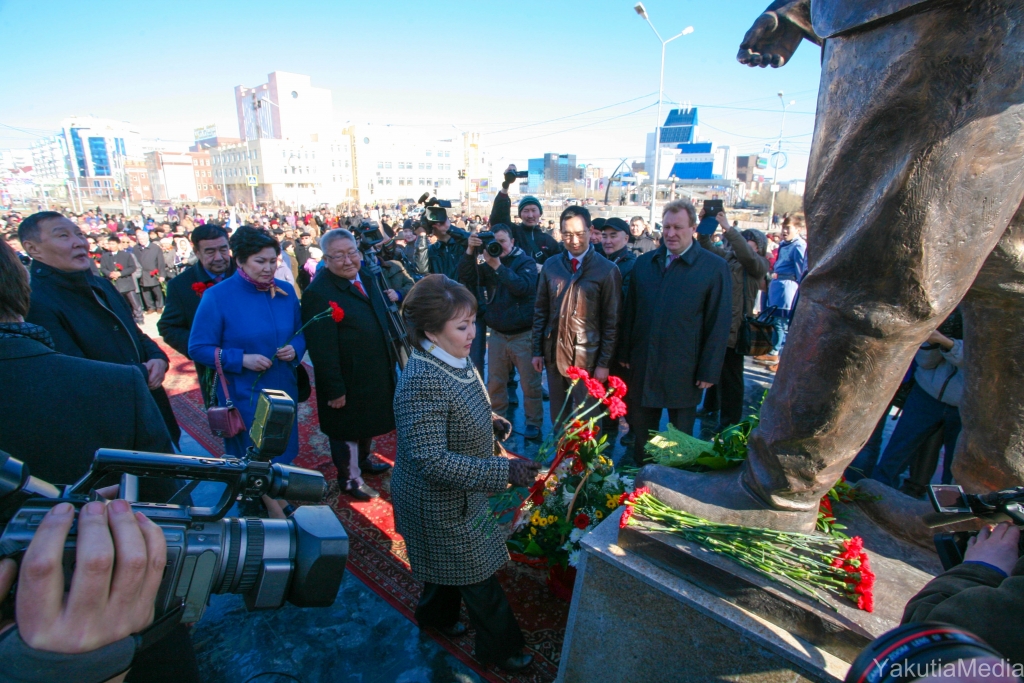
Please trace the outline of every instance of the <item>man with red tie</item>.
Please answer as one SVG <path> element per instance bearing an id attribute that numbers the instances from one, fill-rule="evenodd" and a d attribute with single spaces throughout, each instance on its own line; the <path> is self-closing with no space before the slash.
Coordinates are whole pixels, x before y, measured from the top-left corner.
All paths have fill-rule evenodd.
<path id="1" fill-rule="evenodd" d="M 380 474 L 391 467 L 372 458 L 371 445 L 373 437 L 388 433 L 395 428 L 393 405 L 397 359 L 388 338 L 388 321 L 385 299 L 371 273 L 363 267 L 363 257 L 354 235 L 344 228 L 326 232 L 320 242 L 326 264 L 304 291 L 301 303 L 303 320 L 307 321 L 328 309 L 332 301 L 344 310 L 344 318 L 338 322 L 320 322 L 306 328 L 305 336 L 315 375 L 320 429 L 329 439 L 332 459 L 338 470 L 338 483 L 342 491 L 363 502 L 379 494 L 363 481 L 362 474 Z"/>
<path id="2" fill-rule="evenodd" d="M 621 302 L 621 277 L 618 267 L 593 249 L 589 241 L 591 218 L 588 210 L 580 206 L 569 206 L 560 216 L 561 234 L 565 252 L 547 259 L 539 277 L 532 336 L 534 368 L 540 373 L 547 366 L 551 418 L 554 423 L 562 407 L 569 384 L 567 373 L 569 367 L 581 367 L 602 382 L 607 380 L 616 344 Z M 586 388 L 579 382 L 573 396 L 573 406 L 586 396 Z"/>

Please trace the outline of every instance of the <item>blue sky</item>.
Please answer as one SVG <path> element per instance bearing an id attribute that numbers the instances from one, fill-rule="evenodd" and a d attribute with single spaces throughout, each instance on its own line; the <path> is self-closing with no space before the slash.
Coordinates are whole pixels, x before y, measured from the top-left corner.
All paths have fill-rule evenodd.
<path id="1" fill-rule="evenodd" d="M 34 137 L 58 129 L 61 119 L 73 114 L 125 119 L 139 125 L 146 136 L 188 141 L 193 128 L 215 122 L 224 134 L 237 135 L 232 88 L 265 82 L 266 74 L 275 70 L 309 74 L 315 86 L 332 88 L 337 121 L 432 125 L 441 137 L 457 129 L 479 131 L 496 158 L 519 163 L 545 152 L 576 153 L 579 160 L 611 169 L 621 157 L 643 158 L 645 134 L 655 126 L 660 46 L 647 24 L 632 10 L 633 0 L 479 2 L 220 1 L 126 2 L 42 0 L 0 0 L 0 25 L 4 26 L 2 69 L 4 86 L 0 96 L 0 147 L 26 147 Z M 769 0 L 648 0 L 644 3 L 654 24 L 665 38 L 692 24 L 694 32 L 671 43 L 666 52 L 665 99 L 699 106 L 702 137 L 744 153 L 760 151 L 778 137 L 781 118 L 778 90 L 790 101 L 783 146 L 791 158 L 780 178 L 805 176 L 820 70 L 820 50 L 807 41 L 784 69 L 750 69 L 735 62 L 738 43 Z"/>

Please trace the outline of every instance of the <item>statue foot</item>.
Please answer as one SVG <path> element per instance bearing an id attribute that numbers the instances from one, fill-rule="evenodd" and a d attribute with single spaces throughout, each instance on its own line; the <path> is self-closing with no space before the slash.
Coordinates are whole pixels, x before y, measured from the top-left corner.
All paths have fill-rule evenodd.
<path id="1" fill-rule="evenodd" d="M 870 479 L 862 479 L 856 483 L 857 490 L 871 497 L 857 500 L 856 503 L 867 516 L 880 527 L 897 537 L 915 544 L 927 550 L 934 551 L 935 547 L 933 538 L 936 533 L 955 531 L 970 531 L 979 529 L 982 525 L 980 519 L 937 528 L 930 528 L 921 520 L 924 515 L 934 512 L 932 505 L 926 501 L 917 500 L 876 480 Z"/>
<path id="2" fill-rule="evenodd" d="M 743 467 L 721 472 L 698 473 L 656 465 L 647 465 L 639 473 L 635 481 L 636 487 L 647 486 L 655 497 L 671 507 L 696 515 L 711 521 L 745 526 L 806 533 L 813 531 L 817 520 L 817 509 L 805 511 L 776 510 L 747 488 L 742 479 Z"/>

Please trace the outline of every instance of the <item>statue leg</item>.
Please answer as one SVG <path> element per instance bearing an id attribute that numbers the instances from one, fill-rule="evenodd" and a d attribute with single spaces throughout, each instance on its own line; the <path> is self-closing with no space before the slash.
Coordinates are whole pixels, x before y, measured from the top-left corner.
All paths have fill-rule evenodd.
<path id="1" fill-rule="evenodd" d="M 645 469 L 640 478 L 672 505 L 721 521 L 795 529 L 813 529 L 819 498 L 835 483 L 868 438 L 922 341 L 957 305 L 1006 228 L 1024 196 L 1024 34 L 1024 7 L 1009 0 L 973 0 L 933 9 L 827 41 L 805 200 L 809 265 L 776 380 L 762 409 L 760 428 L 752 435 L 748 462 L 737 472 L 705 476 Z"/>
<path id="2" fill-rule="evenodd" d="M 955 481 L 974 493 L 1024 484 L 1024 207 L 1022 207 L 983 267 L 963 302 L 965 345 L 964 371 L 965 386 L 960 411 L 963 427 L 953 463 Z"/>

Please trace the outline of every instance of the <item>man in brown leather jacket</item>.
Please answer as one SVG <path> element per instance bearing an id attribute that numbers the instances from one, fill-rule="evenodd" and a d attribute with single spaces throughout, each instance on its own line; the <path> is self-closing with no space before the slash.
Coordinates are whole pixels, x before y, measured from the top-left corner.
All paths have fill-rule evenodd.
<path id="1" fill-rule="evenodd" d="M 589 245 L 591 218 L 587 208 L 570 205 L 560 216 L 562 241 L 567 251 L 547 259 L 539 277 L 533 324 L 533 366 L 540 373 L 547 366 L 551 418 L 554 423 L 563 405 L 568 387 L 567 370 L 573 366 L 582 368 L 602 382 L 607 380 L 616 342 L 621 303 L 621 276 L 617 267 Z M 573 393 L 573 406 L 586 396 L 586 388 L 580 382 Z"/>

